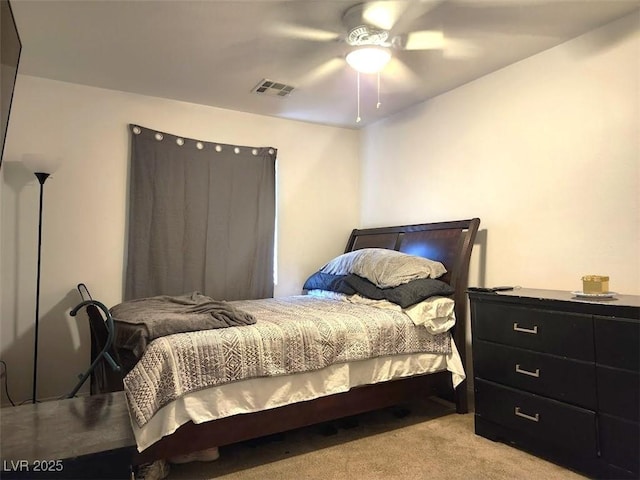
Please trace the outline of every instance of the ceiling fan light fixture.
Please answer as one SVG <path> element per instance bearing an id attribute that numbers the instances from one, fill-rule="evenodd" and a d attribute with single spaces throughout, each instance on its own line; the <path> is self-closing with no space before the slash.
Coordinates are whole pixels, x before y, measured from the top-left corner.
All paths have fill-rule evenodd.
<path id="1" fill-rule="evenodd" d="M 391 58 L 391 51 L 387 48 L 375 46 L 367 46 L 354 49 L 346 55 L 346 61 L 353 69 L 361 73 L 368 74 L 381 72 L 390 60 Z"/>

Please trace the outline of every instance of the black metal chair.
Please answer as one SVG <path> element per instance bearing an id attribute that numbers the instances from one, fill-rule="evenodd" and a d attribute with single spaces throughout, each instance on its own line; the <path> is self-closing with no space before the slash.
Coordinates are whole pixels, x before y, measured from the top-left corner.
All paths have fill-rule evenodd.
<path id="1" fill-rule="evenodd" d="M 81 283 L 76 286 L 82 299 L 81 303 L 71 310 L 70 315 L 75 316 L 82 308 L 86 308 L 89 320 L 91 335 L 91 365 L 80 377 L 74 389 L 69 393 L 68 398 L 74 397 L 87 379 L 91 376 L 90 394 L 101 393 L 117 390 L 122 381 L 122 368 L 119 363 L 117 354 L 112 347 L 115 336 L 115 325 L 107 306 L 92 298 L 85 284 Z M 117 376 L 115 389 L 113 377 L 108 370 L 107 365 Z"/>

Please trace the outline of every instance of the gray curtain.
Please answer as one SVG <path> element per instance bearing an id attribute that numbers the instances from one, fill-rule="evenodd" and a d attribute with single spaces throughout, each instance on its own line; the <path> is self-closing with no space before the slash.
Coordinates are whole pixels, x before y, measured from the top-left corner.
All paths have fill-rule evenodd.
<path id="1" fill-rule="evenodd" d="M 174 295 L 196 291 L 220 300 L 264 298 L 273 296 L 273 260 L 275 225 L 275 173 L 276 149 L 268 147 L 259 148 L 203 142 L 131 125 L 131 162 L 125 300 L 160 295 Z"/>

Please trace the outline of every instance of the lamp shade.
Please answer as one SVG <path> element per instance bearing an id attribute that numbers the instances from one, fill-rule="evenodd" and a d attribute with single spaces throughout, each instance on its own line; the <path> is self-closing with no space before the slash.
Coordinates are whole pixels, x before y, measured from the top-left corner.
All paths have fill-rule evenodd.
<path id="1" fill-rule="evenodd" d="M 22 163 L 30 170 L 35 173 L 43 173 L 52 174 L 58 169 L 62 161 L 61 157 L 55 157 L 37 153 L 28 153 L 22 155 Z"/>
<path id="2" fill-rule="evenodd" d="M 388 48 L 378 47 L 360 47 L 347 54 L 346 59 L 347 63 L 358 72 L 367 74 L 381 72 L 391 58 L 391 53 Z"/>

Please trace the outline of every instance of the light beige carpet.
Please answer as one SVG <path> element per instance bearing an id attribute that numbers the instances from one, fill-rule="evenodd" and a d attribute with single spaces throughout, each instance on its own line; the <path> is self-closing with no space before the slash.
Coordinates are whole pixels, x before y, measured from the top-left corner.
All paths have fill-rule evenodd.
<path id="1" fill-rule="evenodd" d="M 250 442 L 220 448 L 220 460 L 207 463 L 196 462 L 171 466 L 169 480 L 187 479 L 280 480 L 323 479 L 367 480 L 422 479 L 436 480 L 473 479 L 509 480 L 520 479 L 569 480 L 587 478 L 503 444 L 474 435 L 473 414 L 457 415 L 449 405 L 427 400 L 423 405 L 410 405 L 410 415 L 398 418 L 396 410 L 386 410 L 358 416 L 358 426 L 343 425 L 339 422 L 331 423 L 338 428 L 328 435 L 326 425 L 300 429 L 266 441 Z"/>

